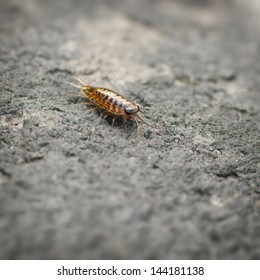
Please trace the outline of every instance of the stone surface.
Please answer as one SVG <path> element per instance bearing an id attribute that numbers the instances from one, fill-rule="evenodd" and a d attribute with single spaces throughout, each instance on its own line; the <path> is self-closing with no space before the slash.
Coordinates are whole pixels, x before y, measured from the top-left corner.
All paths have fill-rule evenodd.
<path id="1" fill-rule="evenodd" d="M 7 259 L 188 259 L 260 259 L 260 226 L 259 113 L 260 67 L 259 4 L 255 1 L 229 3 L 224 1 L 56 1 L 1 1 L 0 18 L 0 69 L 1 73 L 0 96 L 0 259 Z M 139 139 L 135 139 L 135 125 L 128 123 L 128 134 L 119 119 L 112 128 L 111 119 L 101 120 L 97 112 L 88 111 L 88 105 L 81 105 L 82 99 L 69 94 L 78 92 L 63 82 L 74 82 L 73 76 L 79 77 L 93 85 L 114 89 L 142 106 L 142 114 L 146 119 L 162 128 L 162 134 L 142 124 Z"/>

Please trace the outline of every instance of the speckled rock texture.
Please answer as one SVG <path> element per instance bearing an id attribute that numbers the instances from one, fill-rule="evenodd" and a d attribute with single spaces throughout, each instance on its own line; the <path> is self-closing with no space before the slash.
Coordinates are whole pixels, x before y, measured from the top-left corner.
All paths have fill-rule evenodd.
<path id="1" fill-rule="evenodd" d="M 260 93 L 260 6 L 258 1 L 147 1 L 68 1 L 13 0 L 0 2 L 0 115 L 0 259 L 260 259 L 260 117 L 259 113 Z M 142 106 L 142 115 L 149 121 L 162 128 L 161 132 L 142 124 L 140 135 L 136 139 L 135 124 L 130 122 L 127 134 L 119 118 L 113 127 L 110 118 L 102 120 L 99 112 L 89 111 L 89 106 L 82 104 L 82 98 L 70 95 L 79 91 L 64 82 L 75 82 L 76 75 L 92 85 L 106 87 L 117 91 Z"/>

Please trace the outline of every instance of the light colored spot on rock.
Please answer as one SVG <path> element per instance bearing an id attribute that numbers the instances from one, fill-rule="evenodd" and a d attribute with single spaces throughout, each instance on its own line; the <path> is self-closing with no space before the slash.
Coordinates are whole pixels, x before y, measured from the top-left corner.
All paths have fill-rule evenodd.
<path id="1" fill-rule="evenodd" d="M 192 139 L 194 144 L 209 143 L 209 144 L 213 142 L 215 140 L 211 138 L 207 138 L 200 135 L 195 135 L 197 136 L 193 137 L 193 139 Z"/>

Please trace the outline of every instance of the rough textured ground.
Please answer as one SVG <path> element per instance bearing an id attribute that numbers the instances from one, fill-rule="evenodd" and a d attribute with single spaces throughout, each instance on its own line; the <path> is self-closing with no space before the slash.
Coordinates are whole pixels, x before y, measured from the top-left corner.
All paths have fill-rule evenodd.
<path id="1" fill-rule="evenodd" d="M 260 230 L 259 113 L 260 67 L 259 4 L 255 1 L 235 1 L 235 5 L 220 1 L 105 1 L 13 1 L 1 1 L 0 14 L 0 62 L 1 66 L 0 105 L 0 259 L 80 259 L 143 258 L 162 259 L 260 259 Z M 142 125 L 139 139 L 135 138 L 135 124 L 129 124 L 130 133 L 126 134 L 119 120 L 114 128 L 109 120 L 101 121 L 98 114 L 80 103 L 80 98 L 69 96 L 76 90 L 62 82 L 73 81 L 73 76 L 78 76 L 92 84 L 116 90 L 142 105 L 145 118 L 163 128 L 167 133 L 158 133 L 152 128 Z"/>

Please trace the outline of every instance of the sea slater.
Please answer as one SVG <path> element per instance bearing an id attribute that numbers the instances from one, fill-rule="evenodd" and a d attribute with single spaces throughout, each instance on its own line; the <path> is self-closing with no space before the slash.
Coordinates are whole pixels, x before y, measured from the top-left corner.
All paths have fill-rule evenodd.
<path id="1" fill-rule="evenodd" d="M 104 110 L 102 114 L 105 114 L 105 118 L 108 115 L 112 115 L 112 125 L 114 125 L 115 117 L 121 117 L 125 123 L 130 120 L 135 121 L 136 125 L 137 134 L 139 134 L 139 121 L 149 126 L 158 129 L 154 126 L 143 119 L 140 115 L 140 107 L 118 93 L 108 89 L 100 87 L 95 87 L 88 84 L 80 79 L 77 79 L 81 85 L 77 85 L 72 83 L 67 83 L 79 89 L 80 89 L 82 97 L 86 98 L 89 102 L 83 102 L 85 103 L 94 105 L 93 109 L 99 108 Z"/>

